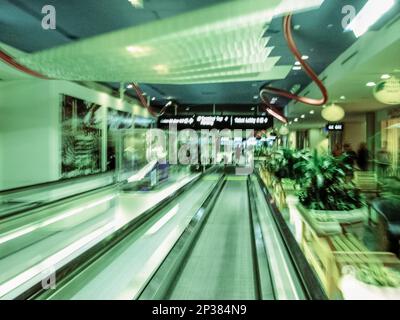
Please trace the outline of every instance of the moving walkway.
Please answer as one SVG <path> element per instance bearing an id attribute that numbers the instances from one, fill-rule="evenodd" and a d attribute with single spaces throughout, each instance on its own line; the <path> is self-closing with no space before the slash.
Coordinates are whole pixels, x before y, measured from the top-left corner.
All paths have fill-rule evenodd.
<path id="1" fill-rule="evenodd" d="M 39 273 L 26 285 L 14 292 L 14 296 L 4 294 L 1 298 L 38 299 L 217 299 L 324 299 L 323 294 L 315 278 L 303 275 L 306 264 L 298 266 L 300 259 L 292 254 L 296 248 L 288 249 L 288 241 L 282 233 L 265 190 L 260 184 L 257 175 L 241 176 L 226 175 L 219 170 L 197 176 L 167 196 L 124 224 L 112 229 L 89 246 L 78 252 L 65 263 L 54 266 L 55 289 L 44 288 Z M 100 231 L 103 226 L 97 225 L 92 232 Z M 122 194 L 112 201 L 121 201 Z M 17 278 L 25 274 L 22 270 Z M 0 289 L 6 290 L 2 282 Z M 118 211 L 118 205 L 113 208 Z"/>

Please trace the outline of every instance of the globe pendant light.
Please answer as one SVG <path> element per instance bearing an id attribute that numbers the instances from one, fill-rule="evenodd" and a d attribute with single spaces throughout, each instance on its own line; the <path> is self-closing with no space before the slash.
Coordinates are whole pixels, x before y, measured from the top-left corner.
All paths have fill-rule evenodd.
<path id="1" fill-rule="evenodd" d="M 283 136 L 285 136 L 289 134 L 289 130 L 286 126 L 282 126 L 279 131 L 279 134 Z"/>
<path id="2" fill-rule="evenodd" d="M 330 122 L 334 122 L 339 121 L 343 119 L 345 115 L 345 113 L 344 109 L 340 106 L 335 104 L 332 104 L 323 108 L 321 114 L 324 119 Z"/>
<path id="3" fill-rule="evenodd" d="M 380 102 L 384 104 L 391 105 L 395 105 L 400 104 L 400 81 L 396 77 L 392 77 L 389 79 L 381 82 L 377 85 L 375 87 L 373 93 L 376 99 Z"/>

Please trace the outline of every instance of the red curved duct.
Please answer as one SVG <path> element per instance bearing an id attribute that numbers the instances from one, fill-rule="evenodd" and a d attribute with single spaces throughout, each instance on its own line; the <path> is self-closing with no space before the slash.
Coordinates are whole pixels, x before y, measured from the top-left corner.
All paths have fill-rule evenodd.
<path id="1" fill-rule="evenodd" d="M 262 88 L 260 92 L 260 96 L 262 100 L 266 106 L 266 111 L 273 115 L 272 113 L 278 112 L 279 120 L 285 119 L 285 124 L 287 120 L 282 114 L 275 110 L 271 113 L 272 106 L 267 95 L 268 93 L 272 93 L 310 105 L 317 106 L 321 106 L 325 104 L 328 100 L 328 92 L 321 80 L 319 80 L 318 76 L 308 64 L 302 59 L 302 55 L 297 48 L 292 34 L 291 27 L 292 15 L 288 14 L 284 19 L 283 25 L 285 38 L 287 42 L 289 48 L 304 69 L 307 74 L 319 88 L 324 98 L 318 99 L 314 99 L 296 95 L 289 92 L 285 90 L 268 86 Z"/>
<path id="2" fill-rule="evenodd" d="M 315 73 L 307 63 L 301 58 L 302 56 L 298 50 L 293 38 L 291 30 L 291 24 L 292 14 L 286 16 L 284 20 L 284 32 L 289 48 L 296 58 L 304 68 L 306 72 L 321 90 L 323 97 L 322 99 L 314 99 L 295 95 L 287 91 L 277 88 L 267 86 L 261 89 L 260 96 L 266 106 L 266 111 L 281 121 L 286 123 L 287 119 L 277 110 L 270 104 L 268 97 L 264 96 L 268 93 L 272 93 L 307 104 L 319 106 L 325 104 L 328 100 L 328 94 L 326 88 Z M 14 58 L 3 50 L 0 50 L 0 59 L 6 63 L 25 73 L 42 79 L 49 79 L 49 78 L 18 63 Z M 148 104 L 138 84 L 132 83 L 133 86 L 140 101 L 145 108 L 149 111 L 151 115 L 157 117 L 165 113 L 168 106 L 166 106 L 161 110 L 160 114 L 156 114 Z"/>
<path id="3" fill-rule="evenodd" d="M 141 89 L 137 83 L 131 83 L 132 86 L 136 93 L 136 94 L 140 101 L 144 108 L 145 107 L 153 117 L 158 117 L 163 115 L 166 111 L 170 105 L 167 105 L 162 108 L 159 114 L 156 113 L 147 103 L 146 98 L 145 98 Z"/>
<path id="4" fill-rule="evenodd" d="M 22 65 L 15 60 L 11 55 L 7 53 L 2 49 L 0 49 L 0 60 L 20 71 L 35 77 L 49 80 L 50 78 L 41 74 Z M 152 116 L 156 117 L 164 114 L 166 110 L 168 107 L 167 106 L 162 109 L 160 113 L 161 114 L 156 114 L 147 103 L 140 88 L 137 84 L 133 83 L 132 84 L 134 89 L 135 89 L 137 96 L 139 99 L 142 105 L 149 111 Z"/>
<path id="5" fill-rule="evenodd" d="M 49 78 L 43 75 L 24 66 L 20 64 L 10 55 L 4 51 L 5 50 L 0 49 L 0 60 L 1 60 L 7 64 L 17 69 L 18 70 L 35 77 L 43 79 L 49 79 Z"/>

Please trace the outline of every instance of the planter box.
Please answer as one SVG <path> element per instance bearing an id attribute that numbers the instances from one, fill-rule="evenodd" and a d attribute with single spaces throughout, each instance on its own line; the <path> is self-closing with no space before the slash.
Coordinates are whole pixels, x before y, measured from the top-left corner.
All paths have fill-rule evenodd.
<path id="1" fill-rule="evenodd" d="M 367 213 L 365 207 L 349 211 L 337 211 L 315 210 L 311 210 L 307 209 L 299 203 L 295 205 L 304 219 L 315 231 L 320 236 L 326 236 L 344 233 L 353 233 L 360 239 L 362 239 L 364 234 L 364 227 L 367 220 Z M 326 221 L 318 219 L 320 217 L 326 217 L 330 219 Z"/>
<path id="2" fill-rule="evenodd" d="M 345 300 L 400 300 L 400 288 L 384 287 L 380 287 L 364 283 L 359 280 L 352 274 L 348 274 L 343 276 L 340 282 L 340 289 Z"/>

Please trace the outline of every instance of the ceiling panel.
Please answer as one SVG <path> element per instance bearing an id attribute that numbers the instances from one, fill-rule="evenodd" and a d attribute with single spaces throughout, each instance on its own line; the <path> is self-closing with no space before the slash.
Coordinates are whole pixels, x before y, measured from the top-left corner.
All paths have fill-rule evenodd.
<path id="1" fill-rule="evenodd" d="M 34 52 L 55 47 L 110 32 L 143 25 L 223 3 L 232 0 L 144 0 L 144 9 L 134 9 L 127 0 L 2 0 L 0 4 L 0 41 L 27 52 Z M 204 105 L 218 104 L 227 108 L 227 105 L 236 105 L 244 110 L 258 102 L 254 97 L 263 84 L 268 84 L 289 90 L 296 84 L 300 85 L 300 90 L 304 89 L 311 81 L 302 71 L 290 71 L 288 75 L 274 78 L 274 74 L 259 74 L 258 78 L 251 73 L 240 81 L 225 79 L 226 83 L 217 83 L 217 79 L 209 78 L 210 83 L 177 85 L 155 83 L 149 84 L 141 83 L 142 88 L 152 97 L 156 97 L 152 104 L 162 106 L 168 98 L 172 97 L 182 105 Z M 343 32 L 341 22 L 343 17 L 342 6 L 349 4 L 349 0 L 325 0 L 319 9 L 305 12 L 297 12 L 293 18 L 293 24 L 300 27 L 294 30 L 294 37 L 302 53 L 308 55 L 311 66 L 320 74 L 339 56 L 357 40 L 351 32 Z M 282 31 L 282 16 L 276 16 L 270 22 L 264 35 L 268 40 L 265 57 L 277 57 L 276 66 L 292 66 L 295 61 L 288 49 Z M 54 5 L 57 10 L 57 30 L 46 31 L 41 28 L 40 23 L 42 15 L 40 11 L 44 4 Z M 367 0 L 357 0 L 350 3 L 358 10 L 365 4 Z M 283 107 L 289 102 L 279 97 L 278 104 Z M 399 9 L 399 3 L 394 11 L 385 19 L 393 17 Z M 382 27 L 385 23 L 381 20 L 373 29 Z M 118 88 L 119 84 L 111 84 L 114 88 Z M 303 1 L 288 1 L 299 4 Z M 269 18 L 261 22 L 267 24 Z M 205 65 L 207 61 L 200 61 Z M 124 63 L 121 68 L 127 67 Z M 106 43 L 103 49 L 107 49 Z"/>

